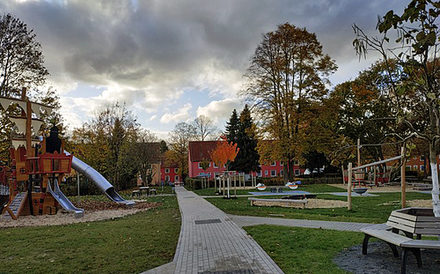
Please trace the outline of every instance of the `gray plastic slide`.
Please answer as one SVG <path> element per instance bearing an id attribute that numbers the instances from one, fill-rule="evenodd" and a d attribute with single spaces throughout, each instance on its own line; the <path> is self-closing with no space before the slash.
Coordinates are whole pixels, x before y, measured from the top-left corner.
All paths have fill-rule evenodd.
<path id="1" fill-rule="evenodd" d="M 134 205 L 135 203 L 134 201 L 126 200 L 121 197 L 115 190 L 113 186 L 98 172 L 94 169 L 79 159 L 73 156 L 72 161 L 72 167 L 77 171 L 81 173 L 86 176 L 86 177 L 97 185 L 103 193 L 105 193 L 108 198 L 113 201 L 119 203 L 129 205 Z M 65 151 L 66 155 L 70 155 L 69 153 Z"/>
<path id="2" fill-rule="evenodd" d="M 56 179 L 54 181 L 54 189 L 52 189 L 51 184 L 49 181 L 47 185 L 47 190 L 64 209 L 69 212 L 73 212 L 75 215 L 75 217 L 81 217 L 85 214 L 83 209 L 76 208 L 72 203 L 61 191 L 59 187 L 59 185 Z"/>

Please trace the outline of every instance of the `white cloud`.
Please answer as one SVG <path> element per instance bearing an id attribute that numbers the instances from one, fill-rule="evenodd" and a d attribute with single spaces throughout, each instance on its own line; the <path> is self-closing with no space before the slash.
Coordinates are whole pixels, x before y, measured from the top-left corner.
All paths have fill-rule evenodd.
<path id="1" fill-rule="evenodd" d="M 203 107 L 198 107 L 197 112 L 197 116 L 202 115 L 208 117 L 217 123 L 224 119 L 229 117 L 231 114 L 233 109 L 241 110 L 242 106 L 240 99 L 236 98 L 232 99 L 227 99 L 215 101 L 210 102 L 209 104 Z"/>
<path id="2" fill-rule="evenodd" d="M 164 123 L 165 124 L 173 122 L 178 122 L 187 121 L 190 117 L 190 113 L 188 112 L 192 109 L 192 105 L 189 103 L 187 103 L 181 108 L 174 112 L 168 113 L 166 113 L 161 117 L 160 122 Z"/>

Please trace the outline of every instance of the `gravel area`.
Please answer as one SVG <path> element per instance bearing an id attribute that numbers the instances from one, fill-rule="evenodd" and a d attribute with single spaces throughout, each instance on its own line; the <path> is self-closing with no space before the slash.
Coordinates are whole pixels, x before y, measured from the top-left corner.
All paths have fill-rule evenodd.
<path id="1" fill-rule="evenodd" d="M 381 241 L 376 242 L 370 242 L 368 246 L 368 255 L 362 255 L 362 245 L 354 246 L 339 253 L 333 260 L 340 268 L 346 271 L 357 274 L 376 273 L 386 274 L 393 273 L 400 273 L 400 258 L 393 257 L 390 247 L 385 243 Z M 407 273 L 440 273 L 440 250 L 422 250 L 422 268 L 417 267 L 416 259 L 412 253 L 408 253 Z"/>
<path id="2" fill-rule="evenodd" d="M 79 207 L 85 209 L 84 217 L 76 218 L 73 213 L 68 213 L 63 210 L 59 210 L 57 214 L 53 215 L 23 216 L 21 216 L 16 220 L 11 219 L 7 220 L 0 218 L 0 228 L 33 226 L 41 226 L 62 225 L 105 220 L 110 219 L 115 219 L 141 212 L 159 206 L 161 203 L 142 202 L 138 202 L 132 207 L 125 206 L 110 202 L 92 201 L 87 201 L 75 204 Z"/>

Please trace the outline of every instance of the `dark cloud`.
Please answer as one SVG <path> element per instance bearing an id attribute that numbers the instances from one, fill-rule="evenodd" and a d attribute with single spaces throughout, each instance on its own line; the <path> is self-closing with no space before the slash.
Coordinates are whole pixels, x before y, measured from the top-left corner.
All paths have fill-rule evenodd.
<path id="1" fill-rule="evenodd" d="M 127 102 L 138 101 L 142 95 L 145 102 L 151 102 L 148 107 L 157 107 L 162 100 L 178 97 L 184 89 L 193 88 L 228 90 L 228 96 L 238 91 L 231 88 L 237 86 L 236 82 L 225 88 L 229 75 L 244 73 L 253 52 L 260 41 L 263 33 L 276 29 L 277 25 L 288 22 L 316 33 L 326 52 L 337 61 L 340 71 L 332 78 L 340 81 L 353 77 L 362 65 L 353 61 L 356 57 L 352 45 L 354 36 L 351 26 L 355 23 L 365 28 L 367 32 L 373 32 L 378 16 L 393 8 L 405 6 L 403 2 L 396 0 L 387 1 L 379 0 L 302 0 L 292 1 L 286 0 L 274 1 L 234 0 L 212 1 L 199 0 L 175 1 L 115 1 L 101 0 L 87 1 L 24 1 L 2 0 L 0 4 L 0 10 L 13 13 L 35 30 L 38 40 L 42 43 L 48 67 L 55 81 L 61 79 L 101 86 L 113 85 L 105 95 L 110 96 L 115 84 L 122 89 Z M 213 81 L 202 82 L 198 79 L 214 79 Z M 199 77 L 200 73 L 207 73 L 206 77 Z"/>

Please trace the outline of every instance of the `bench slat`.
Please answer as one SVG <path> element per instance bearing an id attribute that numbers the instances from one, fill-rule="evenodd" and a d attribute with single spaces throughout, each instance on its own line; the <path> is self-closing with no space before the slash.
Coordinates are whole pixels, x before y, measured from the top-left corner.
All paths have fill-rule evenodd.
<path id="1" fill-rule="evenodd" d="M 412 240 L 410 238 L 394 233 L 390 231 L 371 229 L 365 228 L 366 229 L 361 229 L 362 232 L 369 235 L 393 244 L 397 246 L 401 246 L 402 243 Z"/>
<path id="2" fill-rule="evenodd" d="M 410 240 L 401 244 L 402 247 L 411 248 L 415 248 L 434 249 L 440 249 L 440 241 L 432 240 Z"/>
<path id="3" fill-rule="evenodd" d="M 412 228 L 414 228 L 415 224 L 415 222 L 413 221 L 407 220 L 402 218 L 398 218 L 393 216 L 390 216 L 388 219 L 389 222 L 398 223 L 403 224 Z"/>

